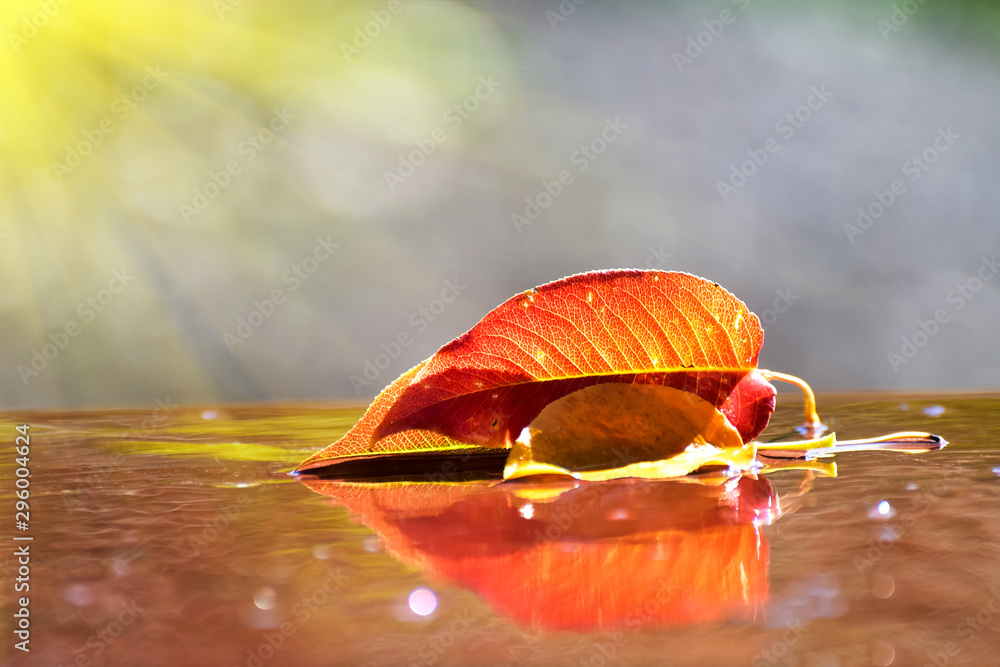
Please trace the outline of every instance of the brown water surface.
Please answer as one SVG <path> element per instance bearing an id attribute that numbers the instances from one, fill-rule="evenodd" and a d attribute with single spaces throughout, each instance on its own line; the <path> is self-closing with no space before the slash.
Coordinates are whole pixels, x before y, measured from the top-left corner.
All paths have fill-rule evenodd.
<path id="1" fill-rule="evenodd" d="M 821 415 L 842 439 L 906 430 L 934 431 L 952 442 L 944 451 L 916 455 L 877 452 L 840 455 L 838 477 L 807 481 L 804 473 L 791 471 L 715 484 L 628 481 L 540 487 L 479 482 L 382 486 L 304 483 L 286 474 L 296 463 L 345 432 L 362 411 L 309 405 L 18 413 L 0 416 L 3 441 L 1 497 L 8 508 L 4 538 L 30 536 L 31 653 L 14 651 L 8 611 L 1 654 L 17 665 L 352 665 L 794 665 L 824 667 L 863 665 L 1000 665 L 1000 397 L 820 397 Z M 13 530 L 15 424 L 30 424 L 31 518 L 28 531 Z M 5 610 L 14 608 L 15 546 L 0 551 Z M 765 440 L 788 431 L 800 415 L 783 393 Z"/>

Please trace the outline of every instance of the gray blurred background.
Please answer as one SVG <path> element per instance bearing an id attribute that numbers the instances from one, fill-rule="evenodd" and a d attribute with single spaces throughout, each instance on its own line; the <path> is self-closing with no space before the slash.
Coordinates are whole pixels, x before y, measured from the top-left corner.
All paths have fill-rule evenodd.
<path id="1" fill-rule="evenodd" d="M 619 267 L 678 269 L 713 279 L 744 300 L 767 324 L 761 366 L 803 376 L 818 390 L 962 389 L 999 387 L 1000 278 L 991 260 L 1000 250 L 1000 59 L 1000 13 L 993 4 L 969 2 L 662 2 L 545 1 L 269 3 L 232 0 L 141 3 L 106 0 L 39 15 L 36 2 L 14 2 L 2 10 L 7 41 L 0 56 L 0 335 L 0 398 L 4 407 L 58 407 L 339 399 L 362 403 L 514 293 L 573 273 Z"/>

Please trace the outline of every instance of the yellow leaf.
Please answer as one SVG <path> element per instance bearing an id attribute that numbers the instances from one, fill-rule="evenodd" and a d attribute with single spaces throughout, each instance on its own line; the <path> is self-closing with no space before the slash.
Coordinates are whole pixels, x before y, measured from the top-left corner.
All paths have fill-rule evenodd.
<path id="1" fill-rule="evenodd" d="M 720 465 L 746 469 L 754 462 L 755 448 L 753 443 L 744 444 L 739 434 L 720 411 L 694 393 L 658 385 L 601 384 L 582 389 L 548 405 L 529 426 L 524 429 L 513 447 L 504 471 L 504 479 L 510 479 L 535 475 L 559 475 L 594 481 L 626 477 L 665 478 L 682 476 L 708 465 Z"/>

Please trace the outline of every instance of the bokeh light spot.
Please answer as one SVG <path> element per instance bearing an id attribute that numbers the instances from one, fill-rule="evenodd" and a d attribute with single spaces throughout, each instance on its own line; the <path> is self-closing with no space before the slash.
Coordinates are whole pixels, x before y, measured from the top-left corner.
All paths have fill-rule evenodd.
<path id="1" fill-rule="evenodd" d="M 410 594 L 408 601 L 410 609 L 416 614 L 420 616 L 428 616 L 436 610 L 438 604 L 438 600 L 436 594 L 428 588 L 421 587 L 413 590 Z"/>

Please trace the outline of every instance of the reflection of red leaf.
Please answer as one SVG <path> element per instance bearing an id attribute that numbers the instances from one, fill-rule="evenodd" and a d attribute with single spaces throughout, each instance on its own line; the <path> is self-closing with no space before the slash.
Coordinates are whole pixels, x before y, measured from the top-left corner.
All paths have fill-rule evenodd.
<path id="1" fill-rule="evenodd" d="M 514 555 L 494 560 L 465 560 L 442 563 L 438 574 L 480 593 L 489 604 L 519 623 L 553 629 L 582 630 L 694 624 L 738 616 L 752 617 L 767 595 L 766 550 L 754 525 L 707 528 L 692 532 L 675 531 L 657 534 L 642 542 L 582 544 L 547 543 L 528 552 L 524 558 Z"/>
<path id="2" fill-rule="evenodd" d="M 520 623 L 555 629 L 606 629 L 695 623 L 754 614 L 767 596 L 767 547 L 755 523 L 771 519 L 775 498 L 768 482 L 746 477 L 716 487 L 673 481 L 616 480 L 597 484 L 577 484 L 557 497 L 531 500 L 531 487 L 502 484 L 356 486 L 334 482 L 306 481 L 313 490 L 337 499 L 379 534 L 388 549 L 407 563 L 478 593 L 492 606 Z"/>
<path id="3" fill-rule="evenodd" d="M 569 277 L 517 295 L 486 315 L 474 328 L 398 379 L 377 397 L 365 415 L 341 440 L 306 460 L 298 470 L 318 467 L 333 460 L 407 451 L 508 446 L 547 404 L 584 387 L 610 382 L 659 384 L 693 392 L 723 412 L 747 443 L 764 429 L 774 405 L 774 388 L 754 371 L 764 335 L 757 317 L 738 299 L 715 283 L 686 273 L 654 271 L 623 270 L 596 272 Z"/>

